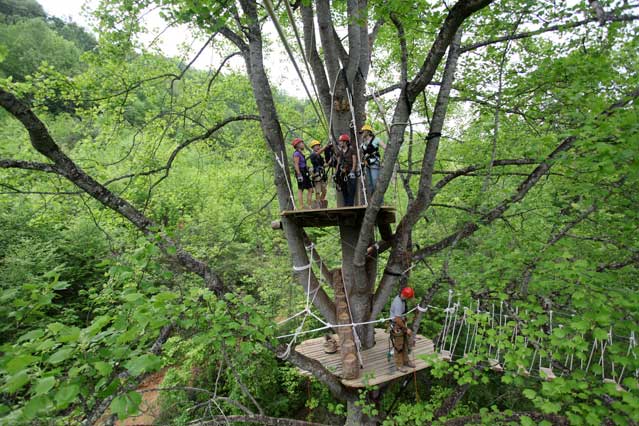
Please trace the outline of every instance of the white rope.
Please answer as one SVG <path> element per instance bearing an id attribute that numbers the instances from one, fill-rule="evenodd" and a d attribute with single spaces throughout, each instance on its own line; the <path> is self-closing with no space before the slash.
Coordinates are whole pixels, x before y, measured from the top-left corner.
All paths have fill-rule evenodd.
<path id="1" fill-rule="evenodd" d="M 463 313 L 462 317 L 458 331 L 456 338 L 454 339 L 454 343 L 451 349 L 451 355 L 455 352 L 459 338 L 466 320 L 466 313 L 467 309 L 465 306 L 463 309 Z M 453 338 L 454 336 L 454 331 L 453 333 Z"/>
<path id="2" fill-rule="evenodd" d="M 490 320 L 489 324 L 489 328 L 492 329 L 494 328 L 494 303 L 492 303 Z M 492 341 L 489 342 L 488 354 L 489 358 L 492 354 Z"/>
<path id="3" fill-rule="evenodd" d="M 628 348 L 626 353 L 626 357 L 629 357 L 631 352 L 632 352 L 634 358 L 636 359 L 636 355 L 633 350 L 636 345 L 634 331 L 632 331 L 629 340 Z M 620 373 L 619 378 L 617 383 L 620 384 L 624 375 L 626 366 L 624 364 Z"/>
<path id="4" fill-rule="evenodd" d="M 309 264 L 302 266 L 293 266 L 293 270 L 296 271 L 303 271 L 311 268 L 312 266 L 312 264 L 310 262 Z"/>
<path id="5" fill-rule="evenodd" d="M 352 325 L 352 331 L 356 349 L 357 354 L 360 365 L 363 369 L 363 360 L 361 354 L 361 342 L 359 336 L 357 332 L 356 325 Z M 351 322 L 352 323 L 354 318 L 352 312 L 346 283 L 344 279 L 342 279 L 343 286 L 348 309 Z"/>
<path id="6" fill-rule="evenodd" d="M 324 326 L 309 330 L 298 333 L 292 333 L 279 336 L 275 337 L 278 339 L 281 339 L 293 336 L 296 334 L 300 335 L 304 335 L 313 333 L 325 330 L 330 328 L 353 327 L 386 322 L 390 321 L 392 317 L 386 317 L 377 320 L 373 320 L 354 323 L 342 324 L 332 324 L 328 323 Z M 414 307 L 403 315 L 407 315 L 417 310 Z"/>
<path id="7" fill-rule="evenodd" d="M 440 353 L 443 349 L 444 351 L 444 346 L 447 334 L 449 324 L 449 320 L 451 312 L 451 306 L 453 291 L 449 290 L 447 307 L 445 311 L 446 314 L 445 319 L 444 325 L 438 346 L 440 346 Z"/>
<path id="8" fill-rule="evenodd" d="M 552 336 L 553 330 L 553 311 L 551 310 L 549 310 L 549 332 L 550 330 L 549 336 Z M 551 350 L 549 350 L 549 367 L 552 371 L 552 364 L 553 354 Z"/>
<path id="9" fill-rule="evenodd" d="M 588 362 L 586 366 L 585 372 L 588 372 L 592 359 L 594 352 L 597 347 L 597 344 L 598 340 L 596 337 L 594 340 L 592 349 L 589 357 Z"/>
<path id="10" fill-rule="evenodd" d="M 499 318 L 499 328 L 497 336 L 498 341 L 497 342 L 496 359 L 499 360 L 500 351 L 501 345 L 501 337 L 503 328 L 502 323 L 503 303 L 505 302 L 501 301 L 500 305 Z"/>
<path id="11" fill-rule="evenodd" d="M 295 200 L 294 197 L 289 181 L 289 176 L 284 164 L 284 153 L 285 152 L 281 151 L 282 158 L 280 159 L 276 153 L 275 156 L 277 162 L 281 168 L 283 172 L 289 193 L 292 205 L 294 210 L 296 210 Z"/>

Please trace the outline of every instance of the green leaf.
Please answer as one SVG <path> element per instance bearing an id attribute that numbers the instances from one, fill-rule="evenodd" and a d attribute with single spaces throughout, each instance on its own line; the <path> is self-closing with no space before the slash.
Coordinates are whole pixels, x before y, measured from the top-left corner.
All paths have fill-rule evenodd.
<path id="1" fill-rule="evenodd" d="M 13 393 L 20 389 L 29 382 L 29 378 L 27 370 L 23 370 L 9 377 L 6 382 L 4 388 L 7 393 Z"/>
<path id="2" fill-rule="evenodd" d="M 65 325 L 59 322 L 54 322 L 49 324 L 48 323 L 47 327 L 52 333 L 56 334 L 58 333 L 65 328 Z"/>
<path id="3" fill-rule="evenodd" d="M 24 416 L 28 419 L 32 419 L 36 417 L 41 412 L 47 409 L 51 402 L 47 395 L 40 395 L 30 399 L 24 407 L 23 412 Z"/>
<path id="4" fill-rule="evenodd" d="M 71 284 L 65 281 L 58 281 L 52 285 L 52 288 L 55 290 L 62 290 L 67 289 L 70 285 Z"/>
<path id="5" fill-rule="evenodd" d="M 41 329 L 37 329 L 29 332 L 21 336 L 17 341 L 17 343 L 21 343 L 25 341 L 29 341 L 37 339 L 43 336 L 45 332 Z"/>
<path id="6" fill-rule="evenodd" d="M 531 400 L 533 400 L 536 396 L 537 395 L 535 391 L 531 389 L 526 389 L 522 392 L 525 397 Z"/>
<path id="7" fill-rule="evenodd" d="M 143 373 L 155 370 L 160 367 L 162 362 L 160 357 L 152 354 L 146 354 L 131 360 L 124 365 L 132 375 L 137 376 Z"/>
<path id="8" fill-rule="evenodd" d="M 58 338 L 57 341 L 61 342 L 62 343 L 68 343 L 77 342 L 79 339 L 81 333 L 81 329 L 77 327 L 67 327 L 61 334 Z"/>
<path id="9" fill-rule="evenodd" d="M 97 371 L 103 376 L 107 376 L 111 373 L 112 369 L 112 367 L 109 363 L 101 361 L 99 361 L 94 363 L 94 366 Z"/>
<path id="10" fill-rule="evenodd" d="M 24 369 L 35 361 L 39 360 L 39 358 L 31 355 L 21 355 L 13 357 L 6 365 L 5 369 L 9 374 L 13 374 Z"/>
<path id="11" fill-rule="evenodd" d="M 35 395 L 39 395 L 46 394 L 52 389 L 55 384 L 55 377 L 51 376 L 44 377 L 39 379 L 34 388 Z"/>
<path id="12" fill-rule="evenodd" d="M 73 348 L 62 348 L 53 354 L 48 358 L 48 362 L 55 365 L 60 363 L 64 361 L 70 357 L 74 351 Z"/>
<path id="13" fill-rule="evenodd" d="M 63 409 L 67 407 L 71 402 L 73 402 L 80 391 L 80 387 L 76 384 L 67 384 L 60 387 L 56 393 L 55 397 L 56 405 L 57 409 Z"/>
<path id="14" fill-rule="evenodd" d="M 141 403 L 142 397 L 139 393 L 135 392 L 130 392 L 126 394 L 118 396 L 111 402 L 110 407 L 111 411 L 115 413 L 121 421 L 131 415 L 136 414 L 138 410 L 139 404 Z"/>

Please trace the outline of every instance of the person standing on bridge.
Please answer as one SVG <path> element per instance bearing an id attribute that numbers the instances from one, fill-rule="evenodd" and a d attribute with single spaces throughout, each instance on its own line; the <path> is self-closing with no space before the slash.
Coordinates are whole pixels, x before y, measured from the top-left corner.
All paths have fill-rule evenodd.
<path id="1" fill-rule="evenodd" d="M 412 330 L 406 325 L 406 314 L 407 310 L 406 301 L 414 297 L 414 290 L 410 287 L 404 287 L 397 296 L 393 300 L 390 309 L 390 339 L 392 346 L 396 369 L 402 372 L 409 371 L 404 367 L 415 368 L 415 364 L 409 360 L 410 338 L 412 334 Z"/>

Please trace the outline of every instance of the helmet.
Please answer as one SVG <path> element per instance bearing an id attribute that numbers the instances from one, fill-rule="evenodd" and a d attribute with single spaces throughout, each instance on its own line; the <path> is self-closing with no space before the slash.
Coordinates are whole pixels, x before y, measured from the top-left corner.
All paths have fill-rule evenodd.
<path id="1" fill-rule="evenodd" d="M 294 148 L 300 143 L 304 141 L 303 140 L 299 138 L 296 138 L 292 140 L 291 143 Z"/>
<path id="2" fill-rule="evenodd" d="M 410 287 L 404 287 L 401 291 L 401 296 L 402 296 L 407 299 L 414 297 L 414 290 Z"/>
<path id="3" fill-rule="evenodd" d="M 317 140 L 312 140 L 310 143 L 310 148 L 314 148 L 313 147 L 321 144 L 321 142 Z"/>
<path id="4" fill-rule="evenodd" d="M 339 141 L 350 141 L 350 138 L 348 134 L 341 134 L 339 137 Z"/>
<path id="5" fill-rule="evenodd" d="M 365 124 L 361 127 L 360 132 L 360 133 L 366 131 L 373 132 L 373 128 L 368 124 Z"/>

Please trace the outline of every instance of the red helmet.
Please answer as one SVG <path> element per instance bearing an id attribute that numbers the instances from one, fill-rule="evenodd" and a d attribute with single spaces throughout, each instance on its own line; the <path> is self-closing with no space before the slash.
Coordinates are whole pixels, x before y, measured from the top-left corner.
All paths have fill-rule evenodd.
<path id="1" fill-rule="evenodd" d="M 304 141 L 303 140 L 299 138 L 296 138 L 292 140 L 291 143 L 294 148 L 300 143 Z"/>
<path id="2" fill-rule="evenodd" d="M 346 142 L 350 141 L 350 138 L 348 134 L 341 134 L 339 137 L 339 141 L 348 141 Z"/>
<path id="3" fill-rule="evenodd" d="M 414 297 L 414 290 L 410 287 L 404 287 L 401 291 L 401 296 L 405 298 L 405 299 L 409 299 Z"/>

